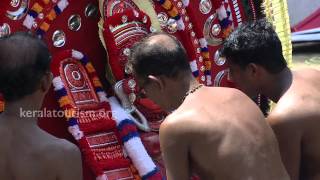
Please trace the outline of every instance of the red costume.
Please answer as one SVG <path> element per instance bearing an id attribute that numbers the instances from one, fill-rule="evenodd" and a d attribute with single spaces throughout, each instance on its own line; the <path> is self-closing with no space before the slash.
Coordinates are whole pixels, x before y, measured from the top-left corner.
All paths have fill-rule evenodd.
<path id="1" fill-rule="evenodd" d="M 92 0 L 6 0 L 0 2 L 0 37 L 18 31 L 30 31 L 42 38 L 47 44 L 54 58 L 52 68 L 55 75 L 61 77 L 66 91 L 62 95 L 52 89 L 46 95 L 43 107 L 47 110 L 69 110 L 74 108 L 97 109 L 109 110 L 115 108 L 119 113 L 96 121 L 78 118 L 71 121 L 69 117 L 51 118 L 47 117 L 39 119 L 39 126 L 51 134 L 78 144 L 83 154 L 84 180 L 91 180 L 97 178 L 104 178 L 100 175 L 107 174 L 109 179 L 119 179 L 123 177 L 130 177 L 130 179 L 159 179 L 165 176 L 164 166 L 161 157 L 158 133 L 159 125 L 167 114 L 149 99 L 137 99 L 136 94 L 139 89 L 130 72 L 125 65 L 132 45 L 156 29 L 149 19 L 157 19 L 162 31 L 172 34 L 178 38 L 187 50 L 193 75 L 203 84 L 210 86 L 232 86 L 227 77 L 228 71 L 225 64 L 225 60 L 219 56 L 218 50 L 223 40 L 231 31 L 249 17 L 256 17 L 254 5 L 251 0 L 151 0 L 151 6 L 144 8 L 152 8 L 156 17 L 146 13 L 147 9 L 139 8 L 143 1 L 137 0 L 103 0 L 99 2 Z M 137 154 L 134 149 L 143 149 L 145 148 L 157 166 L 161 168 L 162 177 L 156 169 L 152 170 L 154 163 L 150 160 L 138 163 L 133 154 Z M 84 82 L 86 86 L 87 94 L 71 92 L 74 84 L 78 85 Z M 92 68 L 82 64 L 81 58 L 71 52 L 80 52 L 92 61 Z M 115 98 L 110 98 L 104 102 L 98 92 L 106 91 L 109 97 L 113 95 L 113 90 L 121 103 L 122 107 L 117 103 Z M 140 130 L 140 136 L 145 147 L 139 145 L 139 140 L 135 139 L 136 127 Z M 84 106 L 76 104 L 89 97 L 90 101 Z M 102 143 L 115 142 L 114 146 L 103 146 L 99 149 Z M 119 151 L 123 148 L 127 149 L 129 156 Z M 69 97 L 68 104 L 63 100 L 63 96 Z M 118 169 L 116 174 L 110 175 L 113 169 Z M 96 69 L 96 73 L 92 74 L 91 69 Z M 131 114 L 136 114 L 139 118 L 134 118 Z M 124 121 L 125 117 L 133 121 Z M 68 67 L 65 72 L 60 69 Z M 66 80 L 73 76 L 72 81 Z M 100 145 L 97 149 L 95 145 Z"/>

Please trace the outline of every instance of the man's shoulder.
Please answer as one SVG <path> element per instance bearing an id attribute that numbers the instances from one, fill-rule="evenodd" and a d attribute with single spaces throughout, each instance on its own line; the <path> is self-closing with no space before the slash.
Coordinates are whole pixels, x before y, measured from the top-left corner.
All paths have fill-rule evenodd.
<path id="1" fill-rule="evenodd" d="M 225 112 L 226 111 L 232 110 L 235 108 L 239 109 L 239 107 L 243 107 L 244 110 L 246 108 L 245 107 L 254 105 L 252 100 L 245 94 L 241 91 L 235 88 L 223 87 L 207 87 L 205 91 L 203 91 L 202 98 L 203 101 L 210 101 L 211 105 L 218 107 L 216 108 L 212 108 L 212 112 L 213 111 L 218 108 L 223 108 Z M 241 104 L 244 106 L 239 106 L 239 104 Z"/>
<path id="2" fill-rule="evenodd" d="M 176 135 L 176 136 L 188 134 L 194 130 L 194 129 L 198 128 L 201 122 L 201 121 L 205 120 L 205 117 L 200 117 L 206 115 L 202 114 L 201 113 L 201 109 L 197 108 L 188 109 L 182 108 L 184 109 L 178 109 L 172 113 L 168 116 L 166 118 L 162 124 L 161 123 L 160 132 L 164 132 L 167 134 Z"/>
<path id="3" fill-rule="evenodd" d="M 273 118 L 280 119 L 283 121 L 291 121 L 296 120 L 298 121 L 305 120 L 312 116 L 320 117 L 320 111 L 319 113 L 320 105 L 320 79 L 316 82 L 312 82 L 307 79 L 303 78 L 296 78 L 293 83 L 292 87 L 290 87 L 286 93 L 282 96 L 274 108 L 270 115 Z"/>
<path id="4" fill-rule="evenodd" d="M 211 91 L 218 96 L 218 95 L 223 94 L 231 97 L 235 97 L 248 98 L 243 92 L 235 88 L 225 87 L 207 87 L 208 91 Z"/>
<path id="5" fill-rule="evenodd" d="M 299 97 L 291 97 L 280 103 L 278 103 L 272 111 L 267 118 L 268 122 L 273 126 L 282 127 L 286 127 L 292 129 L 292 128 L 296 129 L 300 129 L 305 126 L 308 121 L 310 120 L 310 116 L 314 113 L 313 110 L 308 107 L 309 105 L 304 102 L 300 102 Z M 320 117 L 320 114 L 317 116 Z"/>
<path id="6" fill-rule="evenodd" d="M 45 155 L 47 160 L 50 161 L 52 160 L 57 161 L 64 161 L 65 157 L 67 159 L 73 159 L 78 157 L 76 156 L 80 156 L 80 152 L 77 146 L 74 144 L 66 140 L 57 138 L 53 138 L 42 146 L 41 151 L 44 152 Z"/>
<path id="7" fill-rule="evenodd" d="M 165 118 L 164 122 L 161 125 L 161 129 L 163 129 L 171 131 L 181 131 L 181 129 L 183 129 L 186 123 L 191 123 L 196 115 L 196 113 L 192 110 L 181 109 L 177 109 L 177 110 L 173 112 Z"/>
<path id="8" fill-rule="evenodd" d="M 319 75 L 320 71 L 319 70 L 312 68 L 305 68 L 301 69 L 292 71 L 294 75 L 297 75 L 307 78 L 315 79 L 320 78 L 320 73 Z"/>
<path id="9" fill-rule="evenodd" d="M 74 144 L 66 140 L 62 139 L 54 138 L 56 139 L 47 144 L 45 148 L 42 149 L 44 155 L 45 161 L 44 163 L 49 165 L 52 170 L 57 172 L 59 177 L 62 179 L 81 179 L 81 169 L 82 165 L 81 160 L 81 156 L 79 148 Z"/>
<path id="10" fill-rule="evenodd" d="M 48 144 L 47 148 L 51 149 L 55 149 L 58 155 L 59 154 L 71 154 L 79 152 L 79 151 L 78 147 L 74 144 L 64 139 L 58 139 L 58 138 L 53 141 L 51 142 L 53 143 Z"/>
<path id="11" fill-rule="evenodd" d="M 161 125 L 160 130 L 160 134 L 167 134 L 173 137 L 183 137 L 183 139 L 191 139 L 192 137 L 205 135 L 207 131 L 213 134 L 220 134 L 221 128 L 224 123 L 221 123 L 220 115 L 216 115 L 216 113 L 212 112 L 207 112 L 209 111 L 207 107 L 200 107 L 202 106 L 195 107 L 185 109 L 179 109 L 168 116 L 165 120 Z"/>

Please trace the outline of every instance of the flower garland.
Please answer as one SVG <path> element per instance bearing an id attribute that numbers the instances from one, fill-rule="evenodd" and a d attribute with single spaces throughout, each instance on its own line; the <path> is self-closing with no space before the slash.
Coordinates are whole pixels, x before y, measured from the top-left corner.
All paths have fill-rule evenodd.
<path id="1" fill-rule="evenodd" d="M 53 80 L 54 89 L 58 96 L 60 107 L 66 111 L 76 111 L 72 101 L 69 97 L 63 81 L 60 76 L 61 73 L 58 68 L 62 65 L 60 60 L 69 58 L 71 57 L 79 61 L 84 66 L 99 99 L 99 101 L 106 110 L 111 108 L 113 118 L 104 120 L 106 124 L 99 123 L 99 126 L 105 126 L 104 130 L 109 129 L 119 135 L 129 156 L 133 162 L 134 165 L 143 179 L 162 179 L 159 171 L 147 153 L 143 146 L 136 128 L 130 118 L 122 108 L 114 97 L 108 99 L 106 94 L 103 90 L 103 88 L 93 66 L 81 52 L 72 50 L 62 52 L 55 57 L 52 64 L 52 69 L 55 76 Z M 113 169 L 126 167 L 130 167 L 130 161 L 122 158 L 102 163 L 97 161 L 88 142 L 90 138 L 87 134 L 87 131 L 91 131 L 98 128 L 97 126 L 91 126 L 89 130 L 79 124 L 79 119 L 71 116 L 66 116 L 69 125 L 68 130 L 78 142 L 81 149 L 87 161 L 99 180 L 106 180 L 107 176 L 104 168 Z M 118 130 L 113 130 L 116 126 Z M 97 123 L 95 122 L 91 124 Z"/>
<path id="2" fill-rule="evenodd" d="M 0 113 L 4 111 L 5 107 L 5 102 L 3 97 L 0 93 Z"/>
<path id="3" fill-rule="evenodd" d="M 199 82 L 203 84 L 210 85 L 211 79 L 211 73 L 205 73 L 206 69 L 205 64 L 209 65 L 209 63 L 204 62 L 204 58 L 201 54 L 201 49 L 199 46 L 199 40 L 196 38 L 192 23 L 188 22 L 190 21 L 188 16 L 186 15 L 186 11 L 184 7 L 189 4 L 189 0 L 186 0 L 182 2 L 178 1 L 179 2 L 173 1 L 173 2 L 169 0 L 157 0 L 165 10 L 166 10 L 170 17 L 177 21 L 177 30 L 178 30 L 183 33 L 184 37 L 181 41 L 185 47 L 188 51 L 187 52 L 191 60 L 190 60 L 189 64 L 193 74 L 198 80 Z M 205 74 L 209 74 L 206 78 Z M 188 24 L 186 27 L 185 23 Z M 182 12 L 181 14 L 179 13 Z"/>
<path id="4" fill-rule="evenodd" d="M 254 22 L 255 20 L 256 22 L 257 16 L 255 5 L 253 1 L 254 0 L 249 0 L 249 2 L 252 12 Z"/>
<path id="5" fill-rule="evenodd" d="M 39 37 L 43 37 L 44 34 L 49 30 L 51 23 L 55 20 L 57 16 L 61 14 L 69 4 L 68 0 L 52 1 L 48 0 L 45 0 L 34 3 L 30 10 L 28 12 L 23 22 L 23 25 L 30 30 L 34 30 Z M 37 20 L 38 18 L 38 23 L 36 22 Z"/>
<path id="6" fill-rule="evenodd" d="M 160 171 L 156 166 L 149 155 L 148 155 L 146 150 L 142 143 L 137 130 L 135 123 L 131 119 L 131 118 L 120 105 L 115 97 L 110 97 L 109 99 L 112 111 L 112 116 L 116 119 L 118 128 L 121 137 L 125 147 L 135 166 L 139 172 L 141 176 L 142 180 L 146 180 L 150 179 L 154 180 L 158 180 L 162 179 Z M 138 153 L 141 156 L 137 156 Z"/>
<path id="7" fill-rule="evenodd" d="M 208 46 L 207 40 L 204 38 L 203 33 L 198 27 L 201 27 L 197 25 L 195 25 L 193 29 L 195 31 L 190 33 L 193 33 L 199 39 L 201 55 L 202 56 L 204 61 L 205 71 L 204 73 L 206 77 L 206 85 L 210 86 L 211 85 L 212 85 L 211 71 L 212 67 Z M 182 9 L 181 12 L 183 15 L 186 14 L 186 11 L 190 11 L 190 9 L 189 2 L 186 2 L 182 1 L 183 4 L 185 9 L 186 10 Z M 195 17 L 194 13 L 188 13 L 190 20 L 191 21 L 195 23 L 197 23 L 196 17 Z M 217 2 L 219 1 L 215 1 L 213 2 Z"/>
<path id="8" fill-rule="evenodd" d="M 197 61 L 192 61 L 190 64 L 194 76 L 197 77 L 199 76 L 199 72 L 196 66 L 199 64 L 199 61 L 204 61 L 204 68 L 200 66 L 200 70 L 204 71 L 205 78 L 206 80 L 205 85 L 212 85 L 211 74 L 212 64 L 209 56 L 208 44 L 202 33 L 200 29 L 196 28 L 192 29 L 195 31 L 191 31 L 191 36 L 195 36 L 199 39 L 200 45 L 201 58 Z M 193 13 L 189 13 L 187 17 L 186 12 L 189 8 L 189 0 L 176 1 L 172 2 L 169 0 L 157 0 L 172 18 L 176 19 L 179 27 L 185 27 L 181 23 L 181 16 L 184 16 L 184 21 L 188 22 L 189 17 L 192 19 L 192 22 L 197 23 L 196 18 Z M 227 11 L 224 5 L 223 0 L 213 1 L 213 6 L 217 13 L 220 25 L 222 29 L 222 38 L 226 38 L 231 33 L 232 29 L 232 23 L 229 19 L 230 14 L 228 15 Z M 179 30 L 185 30 L 183 29 L 178 29 Z M 199 79 L 203 80 L 204 78 Z M 188 28 L 191 30 L 192 28 Z"/>

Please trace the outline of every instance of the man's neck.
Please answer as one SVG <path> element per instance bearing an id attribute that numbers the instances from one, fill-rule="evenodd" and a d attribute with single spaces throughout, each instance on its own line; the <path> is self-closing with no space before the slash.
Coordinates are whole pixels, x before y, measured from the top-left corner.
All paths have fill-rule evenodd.
<path id="1" fill-rule="evenodd" d="M 192 76 L 192 78 L 191 76 L 189 82 L 190 82 L 188 90 L 186 93 L 187 95 L 187 93 L 192 91 L 194 89 L 200 85 L 198 81 Z"/>
<path id="2" fill-rule="evenodd" d="M 266 96 L 272 100 L 274 102 L 278 102 L 279 100 L 285 93 L 290 87 L 292 83 L 292 73 L 290 69 L 288 68 L 286 68 L 279 73 L 274 75 L 270 75 L 271 77 L 266 84 L 267 86 L 262 88 L 262 94 Z"/>
<path id="3" fill-rule="evenodd" d="M 37 111 L 39 111 L 40 107 L 39 103 L 35 102 L 36 101 L 29 99 L 31 98 L 24 98 L 22 99 L 17 101 L 11 102 L 6 102 L 5 105 L 5 110 L 1 115 L 1 120 L 6 121 L 10 121 L 10 124 L 23 124 L 27 126 L 31 125 L 32 126 L 38 125 L 37 124 L 37 118 L 38 120 L 37 114 L 38 116 Z"/>

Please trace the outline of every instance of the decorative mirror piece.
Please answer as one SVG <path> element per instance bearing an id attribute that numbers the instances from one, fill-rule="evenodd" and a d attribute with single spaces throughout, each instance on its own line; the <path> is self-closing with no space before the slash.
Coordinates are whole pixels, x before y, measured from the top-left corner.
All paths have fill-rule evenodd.
<path id="1" fill-rule="evenodd" d="M 11 31 L 9 24 L 5 23 L 1 26 L 0 27 L 0 37 L 3 37 L 8 35 L 12 32 Z"/>
<path id="2" fill-rule="evenodd" d="M 221 29 L 220 25 L 219 25 L 214 21 L 217 21 L 217 16 L 216 14 L 212 14 L 206 21 L 204 25 L 203 32 L 204 36 L 207 41 L 209 45 L 217 46 L 221 44 L 223 40 L 217 36 L 220 33 Z"/>
<path id="3" fill-rule="evenodd" d="M 12 20 L 19 20 L 23 18 L 27 13 L 28 12 L 29 0 L 21 0 L 21 3 L 20 0 L 12 0 L 10 4 L 11 4 L 11 6 L 15 7 L 19 7 L 16 11 L 7 11 L 6 14 L 7 17 Z M 20 4 L 20 7 L 19 6 Z"/>
<path id="4" fill-rule="evenodd" d="M 66 37 L 65 33 L 61 30 L 57 30 L 53 33 L 52 37 L 53 45 L 56 47 L 61 47 L 65 45 L 66 41 Z"/>
<path id="5" fill-rule="evenodd" d="M 212 4 L 210 0 L 201 0 L 199 4 L 199 9 L 202 14 L 207 14 L 211 11 L 212 7 Z"/>
<path id="6" fill-rule="evenodd" d="M 90 17 L 94 18 L 98 17 L 98 7 L 95 5 L 91 3 L 90 3 L 86 6 L 85 11 L 85 13 L 84 13 L 86 17 Z"/>
<path id="7" fill-rule="evenodd" d="M 157 16 L 159 22 L 161 27 L 163 28 L 167 26 L 168 21 L 168 17 L 166 13 L 162 12 L 160 12 Z"/>
<path id="8" fill-rule="evenodd" d="M 11 0 L 10 5 L 13 7 L 18 7 L 18 6 L 20 2 L 20 0 Z"/>
<path id="9" fill-rule="evenodd" d="M 176 20 L 171 18 L 170 18 L 167 23 L 167 28 L 169 33 L 175 33 L 176 32 L 178 28 L 178 24 Z"/>
<path id="10" fill-rule="evenodd" d="M 219 50 L 218 49 L 215 53 L 214 58 L 215 63 L 219 66 L 221 66 L 225 64 L 226 62 L 226 58 L 225 57 L 221 57 L 220 54 Z"/>
<path id="11" fill-rule="evenodd" d="M 81 27 L 81 19 L 80 15 L 76 14 L 73 14 L 73 16 L 72 14 L 68 20 L 68 28 L 73 31 L 79 31 Z"/>
<path id="12" fill-rule="evenodd" d="M 220 24 L 214 24 L 211 29 L 211 33 L 215 36 L 219 35 L 221 31 L 221 27 Z"/>

